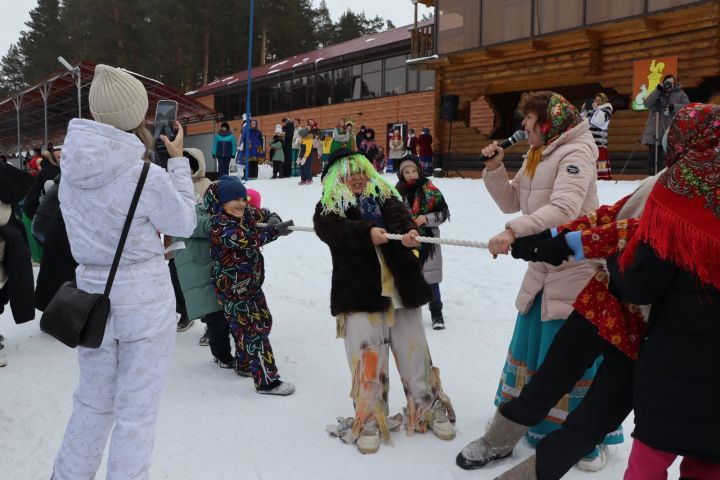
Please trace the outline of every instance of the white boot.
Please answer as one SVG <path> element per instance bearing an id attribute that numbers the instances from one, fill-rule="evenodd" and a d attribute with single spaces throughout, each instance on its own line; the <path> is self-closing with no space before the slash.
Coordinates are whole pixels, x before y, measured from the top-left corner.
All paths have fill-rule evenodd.
<path id="1" fill-rule="evenodd" d="M 356 444 L 359 451 L 364 454 L 372 454 L 378 451 L 380 444 L 380 434 L 374 419 L 364 425 L 360 435 L 357 440 Z"/>
<path id="2" fill-rule="evenodd" d="M 584 458 L 579 461 L 576 466 L 581 470 L 589 472 L 598 472 L 602 470 L 607 466 L 609 453 L 608 449 L 606 445 L 600 445 L 598 448 L 599 454 L 593 458 Z"/>
<path id="3" fill-rule="evenodd" d="M 295 389 L 294 385 L 288 382 L 282 382 L 270 390 L 257 390 L 258 394 L 270 395 L 281 396 L 288 396 L 294 393 Z"/>
<path id="4" fill-rule="evenodd" d="M 438 398 L 433 405 L 432 410 L 432 415 L 431 428 L 435 436 L 443 440 L 451 440 L 455 438 L 456 434 L 455 428 L 448 418 L 445 407 L 441 401 Z"/>

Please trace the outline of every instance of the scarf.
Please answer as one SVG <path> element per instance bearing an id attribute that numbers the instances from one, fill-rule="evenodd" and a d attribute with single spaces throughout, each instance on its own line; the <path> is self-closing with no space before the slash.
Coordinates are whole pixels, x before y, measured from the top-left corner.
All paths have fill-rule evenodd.
<path id="1" fill-rule="evenodd" d="M 547 119 L 540 124 L 540 130 L 543 146 L 538 148 L 532 146 L 527 155 L 527 159 L 525 165 L 525 173 L 532 181 L 538 166 L 541 161 L 544 149 L 563 134 L 580 124 L 582 120 L 578 111 L 571 103 L 558 93 L 553 93 L 549 102 L 547 109 Z"/>
<path id="2" fill-rule="evenodd" d="M 375 169 L 368 159 L 359 152 L 340 159 L 329 167 L 323 179 L 323 192 L 320 202 L 322 206 L 322 214 L 334 213 L 342 217 L 346 217 L 346 211 L 352 206 L 358 207 L 358 201 L 368 197 L 373 197 L 374 201 L 381 205 L 389 198 L 400 199 L 400 195 L 395 188 L 386 181 Z M 354 195 L 352 191 L 345 181 L 350 175 L 363 173 L 368 179 L 366 189 L 358 196 Z"/>
<path id="3" fill-rule="evenodd" d="M 622 256 L 620 263 L 623 268 L 631 263 L 638 243 L 643 242 L 652 247 L 661 259 L 671 262 L 682 269 L 696 274 L 702 282 L 720 288 L 720 106 L 707 104 L 691 103 L 678 112 L 670 128 L 668 162 L 674 162 L 658 180 L 645 206 L 638 229 Z"/>
<path id="4" fill-rule="evenodd" d="M 413 182 L 398 181 L 397 190 L 401 195 L 413 218 L 432 213 L 437 213 L 442 223 L 450 217 L 448 206 L 440 190 L 428 179 L 423 177 Z M 434 244 L 422 243 L 420 251 L 420 259 L 422 264 L 434 256 L 436 245 Z M 421 225 L 419 232 L 421 236 L 434 237 L 432 229 Z"/>

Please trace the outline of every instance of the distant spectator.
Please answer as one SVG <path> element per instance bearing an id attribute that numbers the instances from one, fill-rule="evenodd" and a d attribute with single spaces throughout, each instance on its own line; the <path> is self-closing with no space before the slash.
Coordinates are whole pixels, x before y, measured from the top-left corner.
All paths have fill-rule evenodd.
<path id="1" fill-rule="evenodd" d="M 418 138 L 418 154 L 424 175 L 431 175 L 433 167 L 433 158 L 434 154 L 432 145 L 433 141 L 433 138 L 428 128 L 423 128 L 421 134 Z"/>
<path id="2" fill-rule="evenodd" d="M 235 155 L 237 148 L 237 143 L 234 135 L 230 129 L 229 125 L 226 121 L 221 124 L 220 132 L 215 137 L 213 145 L 212 156 L 218 163 L 218 176 L 221 177 L 229 173 L 229 166 L 232 159 Z"/>

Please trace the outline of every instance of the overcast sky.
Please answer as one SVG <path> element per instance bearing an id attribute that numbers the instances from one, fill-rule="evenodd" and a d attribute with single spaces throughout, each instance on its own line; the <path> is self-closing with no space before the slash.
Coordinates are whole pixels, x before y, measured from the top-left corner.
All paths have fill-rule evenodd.
<path id="1" fill-rule="evenodd" d="M 345 0 L 326 0 L 333 19 L 337 19 L 349 6 L 355 11 L 363 9 L 368 16 L 373 17 L 377 15 L 390 20 L 397 26 L 407 25 L 413 23 L 413 7 L 410 0 L 364 0 L 360 2 L 349 2 Z M 20 31 L 26 29 L 25 22 L 29 20 L 29 13 L 37 4 L 37 0 L 0 0 L 3 4 L 0 19 L 0 56 L 5 54 L 12 43 L 18 40 Z M 420 5 L 420 15 L 430 10 Z M 319 4 L 321 0 L 312 0 L 315 5 Z M 237 1 L 249 1 L 247 0 L 233 0 Z M 264 0 L 255 0 L 259 2 Z"/>

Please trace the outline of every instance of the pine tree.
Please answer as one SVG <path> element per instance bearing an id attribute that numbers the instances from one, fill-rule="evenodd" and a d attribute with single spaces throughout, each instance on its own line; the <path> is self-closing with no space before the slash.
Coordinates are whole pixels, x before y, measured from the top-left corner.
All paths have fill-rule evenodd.
<path id="1" fill-rule="evenodd" d="M 19 48 L 25 61 L 23 65 L 23 76 L 26 83 L 31 84 L 40 80 L 53 71 L 61 68 L 56 58 L 63 53 L 66 42 L 66 33 L 64 25 L 60 21 L 61 10 L 59 0 L 38 0 L 38 5 L 30 13 L 30 20 L 25 24 L 28 29 L 21 37 L 18 43 Z"/>
<path id="2" fill-rule="evenodd" d="M 0 74 L 0 98 L 3 98 L 10 94 L 18 91 L 28 86 L 24 76 L 23 71 L 26 61 L 18 44 L 16 43 L 9 48 L 8 53 L 1 59 Z"/>

